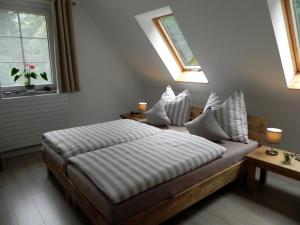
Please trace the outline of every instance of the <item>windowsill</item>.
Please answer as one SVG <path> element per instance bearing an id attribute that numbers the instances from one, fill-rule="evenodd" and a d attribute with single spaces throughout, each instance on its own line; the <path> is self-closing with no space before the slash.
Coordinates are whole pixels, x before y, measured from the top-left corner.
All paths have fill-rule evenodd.
<path id="1" fill-rule="evenodd" d="M 289 89 L 299 90 L 300 88 L 300 73 L 296 73 L 292 78 L 288 85 L 287 85 Z"/>
<path id="2" fill-rule="evenodd" d="M 208 82 L 208 81 L 203 71 L 184 71 L 174 80 L 177 82 L 187 82 L 198 83 L 202 83 L 207 84 Z"/>
<path id="3" fill-rule="evenodd" d="M 18 98 L 22 97 L 26 97 L 42 95 L 54 94 L 58 93 L 57 90 L 46 91 L 42 90 L 43 91 L 38 91 L 28 92 L 24 91 L 19 93 L 15 93 L 5 94 L 5 92 L 2 93 L 2 99 Z"/>

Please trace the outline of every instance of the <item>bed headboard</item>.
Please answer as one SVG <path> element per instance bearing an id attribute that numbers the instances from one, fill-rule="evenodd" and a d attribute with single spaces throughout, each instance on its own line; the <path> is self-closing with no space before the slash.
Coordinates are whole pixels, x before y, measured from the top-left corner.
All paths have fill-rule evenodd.
<path id="1" fill-rule="evenodd" d="M 250 139 L 258 141 L 261 145 L 262 144 L 264 139 L 267 123 L 267 118 L 258 116 L 254 116 L 248 115 L 248 135 Z M 203 112 L 203 108 L 199 106 L 192 106 L 191 111 L 190 118 L 191 120 L 195 118 Z"/>

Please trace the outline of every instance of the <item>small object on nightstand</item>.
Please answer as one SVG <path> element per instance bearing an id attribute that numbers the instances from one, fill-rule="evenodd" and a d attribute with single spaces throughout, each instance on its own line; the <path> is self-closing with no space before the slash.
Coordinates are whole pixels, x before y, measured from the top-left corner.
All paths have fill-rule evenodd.
<path id="1" fill-rule="evenodd" d="M 299 161 L 300 159 L 298 159 L 299 155 L 298 153 L 283 152 L 284 160 L 283 159 L 283 164 L 289 164 L 287 165 L 291 164 L 291 159 L 295 157 L 295 159 Z"/>
<path id="2" fill-rule="evenodd" d="M 267 128 L 266 137 L 266 141 L 271 145 L 269 146 L 271 147 L 266 150 L 266 154 L 276 156 L 274 155 L 278 155 L 278 150 L 277 152 L 274 148 L 274 145 L 279 144 L 282 138 L 282 130 L 277 128 Z"/>
<path id="3" fill-rule="evenodd" d="M 291 157 L 289 153 L 285 152 L 283 152 L 283 158 L 284 156 L 283 164 L 287 164 L 287 165 L 291 164 Z"/>
<path id="4" fill-rule="evenodd" d="M 145 102 L 141 102 L 139 103 L 138 104 L 138 109 L 140 113 L 142 113 L 146 112 L 147 107 L 147 103 Z"/>
<path id="5" fill-rule="evenodd" d="M 144 114 L 138 112 L 130 111 L 132 112 L 122 114 L 119 116 L 123 119 L 131 119 L 139 122 L 146 123 L 147 121 L 147 120 L 144 115 Z"/>
<path id="6" fill-rule="evenodd" d="M 141 115 L 141 113 L 140 112 L 130 111 L 130 115 L 133 116 L 137 115 Z"/>

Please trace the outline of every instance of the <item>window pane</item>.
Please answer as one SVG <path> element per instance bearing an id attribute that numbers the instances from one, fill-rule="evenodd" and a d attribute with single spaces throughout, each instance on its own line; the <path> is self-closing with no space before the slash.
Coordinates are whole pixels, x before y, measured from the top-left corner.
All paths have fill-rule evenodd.
<path id="1" fill-rule="evenodd" d="M 14 38 L 4 37 L 0 37 L 0 62 L 22 62 L 23 60 L 22 55 L 21 42 L 20 38 Z"/>
<path id="2" fill-rule="evenodd" d="M 294 11 L 296 19 L 297 29 L 298 36 L 298 40 L 299 42 L 300 32 L 300 0 L 293 0 Z M 300 43 L 299 44 L 300 46 Z"/>
<path id="3" fill-rule="evenodd" d="M 39 78 L 35 80 L 36 79 L 32 79 L 32 83 L 37 85 L 44 84 L 52 84 L 53 82 L 51 74 L 52 74 L 51 71 L 50 63 L 30 63 L 30 62 L 27 64 L 31 64 L 35 65 L 35 69 L 34 72 L 35 72 L 39 75 L 41 73 L 46 72 L 48 80 L 48 81 L 45 80 L 39 76 Z"/>
<path id="4" fill-rule="evenodd" d="M 11 75 L 11 69 L 14 67 L 20 69 L 21 73 L 24 67 L 24 64 L 22 63 L 0 63 L 0 81 L 2 86 L 10 86 L 19 85 L 23 85 L 24 81 L 20 79 L 19 79 L 15 84 L 13 79 L 14 79 Z"/>
<path id="5" fill-rule="evenodd" d="M 24 49 L 25 61 L 30 62 L 50 62 L 49 57 L 48 40 L 46 39 L 38 39 L 24 38 L 23 41 Z"/>
<path id="6" fill-rule="evenodd" d="M 50 54 L 48 39 L 46 16 L 29 13 L 15 12 L 0 10 L 0 81 L 3 86 L 23 86 L 25 79 L 21 77 L 15 84 L 13 80 L 15 78 L 11 76 L 11 69 L 14 67 L 19 68 L 21 73 L 24 68 L 24 64 L 33 64 L 36 66 L 35 71 L 38 74 L 46 72 L 48 76 L 48 82 L 41 78 L 36 80 L 32 79 L 32 83 L 37 85 L 42 84 L 51 84 L 53 83 L 50 59 Z"/>
<path id="7" fill-rule="evenodd" d="M 30 37 L 43 38 L 47 38 L 47 31 L 46 20 L 45 16 L 40 15 L 30 14 L 20 13 L 20 19 L 22 35 L 24 37 Z"/>
<path id="8" fill-rule="evenodd" d="M 167 16 L 165 16 L 160 18 L 160 20 L 165 29 L 166 30 L 174 45 L 180 55 L 182 60 L 186 67 L 187 66 L 199 66 L 199 64 L 197 60 L 194 56 L 183 35 L 182 31 L 181 31 L 177 22 L 175 16 L 171 15 Z"/>
<path id="9" fill-rule="evenodd" d="M 4 11 L 0 10 L 0 36 L 11 36 L 18 37 L 20 36 L 18 18 L 18 13 L 8 11 Z"/>

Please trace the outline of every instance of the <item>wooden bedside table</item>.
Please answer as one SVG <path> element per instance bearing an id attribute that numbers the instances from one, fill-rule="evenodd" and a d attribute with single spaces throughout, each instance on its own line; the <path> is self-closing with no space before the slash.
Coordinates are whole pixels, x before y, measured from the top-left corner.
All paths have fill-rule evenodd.
<path id="1" fill-rule="evenodd" d="M 126 114 L 122 114 L 119 116 L 123 119 L 130 119 L 143 123 L 147 123 L 147 119 L 145 118 L 144 114 L 138 113 L 124 113 Z"/>
<path id="2" fill-rule="evenodd" d="M 256 167 L 261 168 L 260 177 L 260 184 L 265 184 L 267 179 L 267 171 L 271 171 L 279 174 L 285 176 L 298 180 L 300 180 L 300 161 L 298 161 L 293 158 L 291 160 L 291 164 L 283 164 L 283 152 L 287 152 L 286 151 L 275 149 L 280 153 L 276 156 L 267 155 L 265 152 L 268 147 L 263 146 L 250 153 L 246 156 L 248 163 L 247 185 L 247 189 L 251 192 L 255 191 L 256 185 L 255 175 L 256 171 Z"/>

